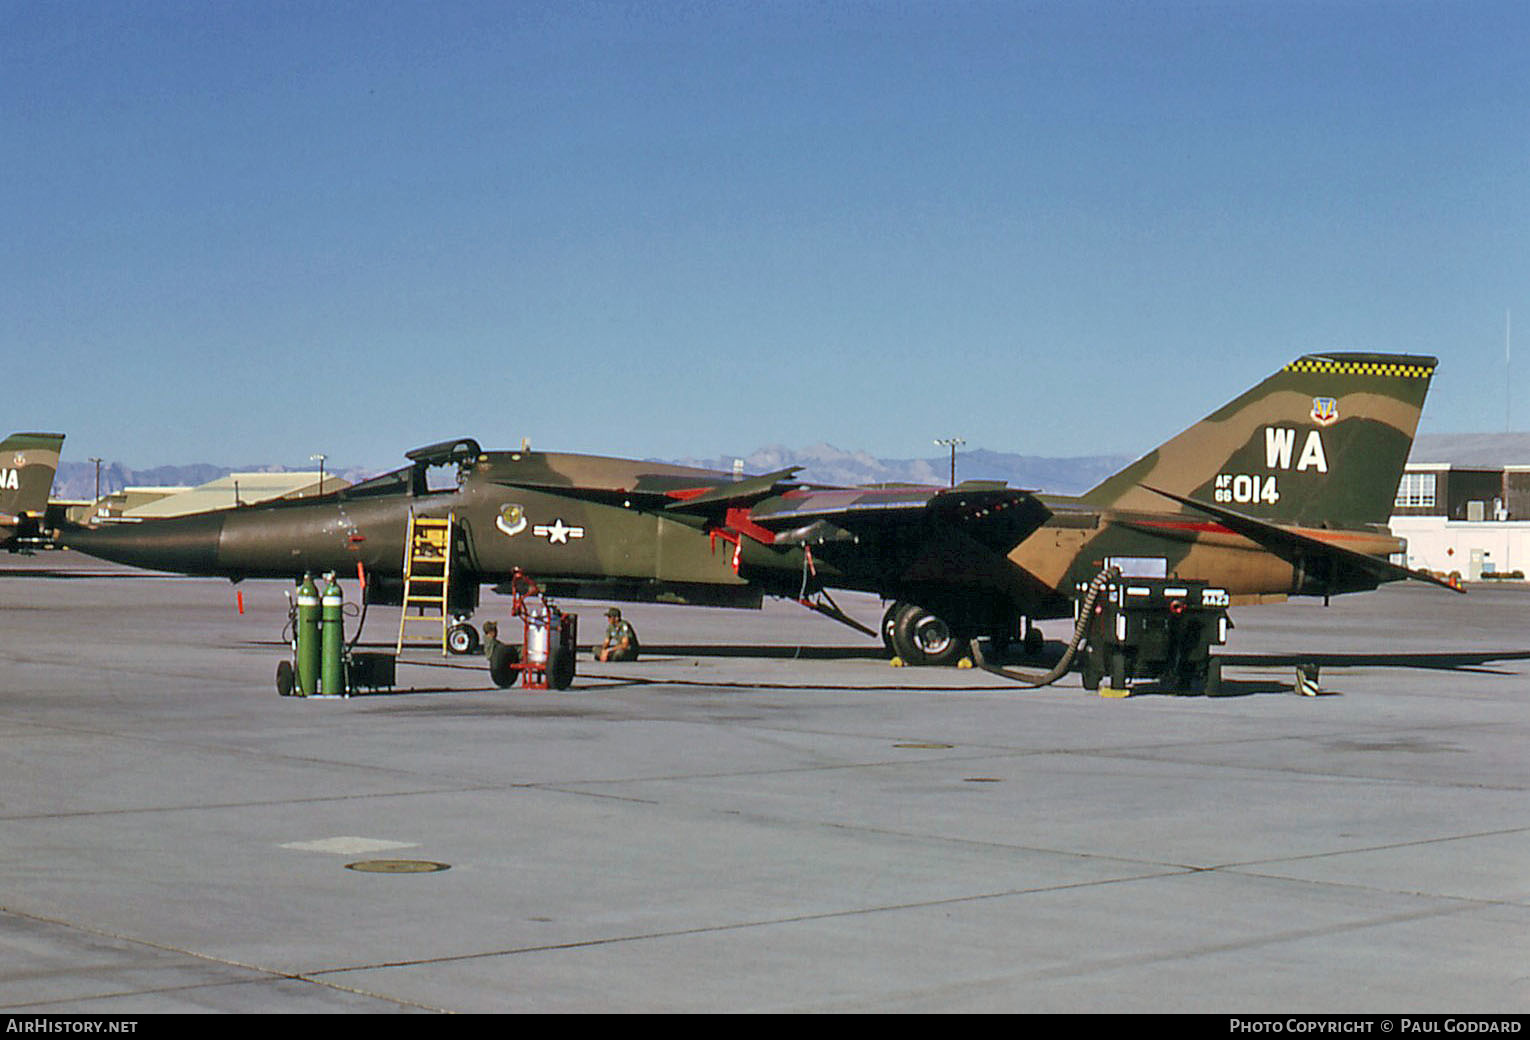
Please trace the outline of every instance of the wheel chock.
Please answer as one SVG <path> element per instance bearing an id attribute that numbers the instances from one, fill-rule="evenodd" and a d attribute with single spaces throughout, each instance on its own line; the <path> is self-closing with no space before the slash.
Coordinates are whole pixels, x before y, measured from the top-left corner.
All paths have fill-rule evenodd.
<path id="1" fill-rule="evenodd" d="M 1123 689 L 1116 689 L 1102 682 L 1098 689 L 1098 695 L 1103 698 L 1114 699 L 1124 699 L 1130 697 L 1130 692 L 1129 688 Z"/>
<path id="2" fill-rule="evenodd" d="M 1296 679 L 1295 692 L 1302 695 L 1311 697 L 1331 695 L 1339 691 L 1325 690 L 1319 685 L 1319 666 L 1315 664 L 1297 664 L 1296 669 Z"/>
<path id="3" fill-rule="evenodd" d="M 894 668 L 900 668 L 905 666 L 905 662 L 898 656 L 893 656 L 889 662 L 890 666 Z"/>

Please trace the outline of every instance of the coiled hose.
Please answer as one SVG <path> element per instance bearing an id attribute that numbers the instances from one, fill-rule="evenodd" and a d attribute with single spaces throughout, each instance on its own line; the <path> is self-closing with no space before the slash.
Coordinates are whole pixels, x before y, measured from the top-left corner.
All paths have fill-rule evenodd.
<path id="1" fill-rule="evenodd" d="M 1078 613 L 1073 635 L 1062 657 L 1052 669 L 1043 674 L 1028 673 L 1008 669 L 987 660 L 978 639 L 973 639 L 970 646 L 973 662 L 986 671 L 1030 688 L 1038 688 L 1052 684 L 1068 672 L 1093 616 L 1094 604 L 1106 585 L 1120 576 L 1119 567 L 1111 566 L 1100 571 L 1089 585 Z"/>

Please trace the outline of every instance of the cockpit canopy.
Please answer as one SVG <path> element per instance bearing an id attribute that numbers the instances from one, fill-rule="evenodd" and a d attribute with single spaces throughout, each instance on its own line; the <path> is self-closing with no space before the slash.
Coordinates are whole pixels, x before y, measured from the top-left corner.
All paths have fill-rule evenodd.
<path id="1" fill-rule="evenodd" d="M 406 458 L 417 464 L 436 466 L 473 461 L 482 453 L 479 443 L 471 438 L 458 438 L 418 448 L 406 453 Z"/>
<path id="2" fill-rule="evenodd" d="M 456 479 L 460 482 L 463 467 L 476 461 L 482 452 L 478 442 L 471 438 L 458 438 L 410 450 L 405 455 L 413 464 L 354 484 L 342 492 L 342 497 L 349 498 L 391 494 L 404 494 L 421 495 L 444 488 L 432 487 L 427 474 L 430 469 L 455 464 L 458 468 Z"/>

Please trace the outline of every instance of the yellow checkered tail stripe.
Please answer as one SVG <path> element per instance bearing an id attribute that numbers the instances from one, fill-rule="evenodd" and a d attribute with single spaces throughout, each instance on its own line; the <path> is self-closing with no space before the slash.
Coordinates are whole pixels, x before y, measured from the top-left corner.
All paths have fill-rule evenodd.
<path id="1" fill-rule="evenodd" d="M 1314 359 L 1301 359 L 1285 366 L 1284 371 L 1302 373 L 1315 373 L 1426 379 L 1432 377 L 1433 367 L 1421 365 L 1390 363 L 1337 361 Z"/>

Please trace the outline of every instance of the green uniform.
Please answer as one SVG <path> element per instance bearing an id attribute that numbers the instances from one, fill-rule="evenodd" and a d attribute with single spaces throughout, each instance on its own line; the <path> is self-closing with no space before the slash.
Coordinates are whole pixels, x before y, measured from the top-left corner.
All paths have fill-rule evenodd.
<path id="1" fill-rule="evenodd" d="M 609 652 L 607 660 L 631 661 L 636 659 L 638 650 L 636 633 L 631 624 L 623 619 L 616 617 L 606 629 L 605 645 Z M 627 644 L 625 649 L 619 649 L 624 639 Z"/>

